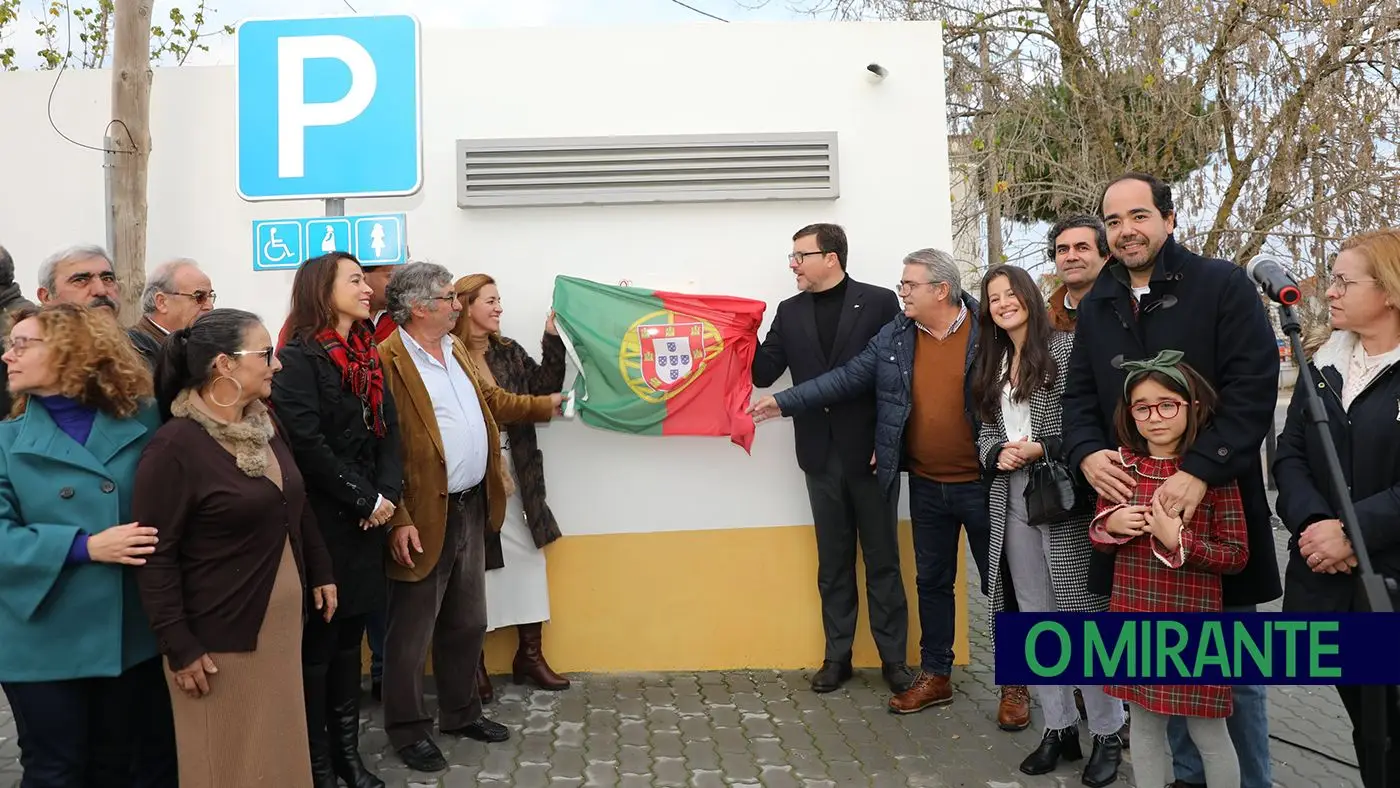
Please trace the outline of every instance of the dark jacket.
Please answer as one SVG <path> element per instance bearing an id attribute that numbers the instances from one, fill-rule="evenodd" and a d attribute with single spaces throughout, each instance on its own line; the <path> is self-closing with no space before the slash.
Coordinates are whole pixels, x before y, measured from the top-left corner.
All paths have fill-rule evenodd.
<path id="1" fill-rule="evenodd" d="M 1141 319 L 1134 316 L 1127 270 L 1112 260 L 1078 308 L 1075 344 L 1064 396 L 1065 451 L 1075 468 L 1091 453 L 1121 446 L 1112 426 L 1114 414 L 1123 394 L 1124 376 L 1117 362 L 1148 358 L 1167 348 L 1182 351 L 1187 362 L 1212 384 L 1219 396 L 1214 418 L 1182 459 L 1181 469 L 1215 487 L 1236 479 L 1243 499 L 1249 535 L 1250 559 L 1243 573 L 1222 577 L 1223 604 L 1230 606 L 1257 604 L 1275 600 L 1281 593 L 1260 451 L 1265 435 L 1272 429 L 1278 393 L 1279 363 L 1276 340 L 1258 291 L 1243 268 L 1223 260 L 1206 258 L 1186 250 L 1169 237 L 1161 250 L 1150 281 L 1150 291 L 1140 302 Z M 1096 551 L 1090 570 L 1089 590 L 1106 595 L 1111 589 L 1113 554 Z"/>
<path id="2" fill-rule="evenodd" d="M 487 364 L 499 387 L 515 394 L 546 395 L 561 391 L 565 375 L 565 349 L 560 336 L 545 333 L 542 342 L 542 363 L 536 363 L 522 346 L 507 337 L 492 337 L 486 356 Z M 538 440 L 534 423 L 513 424 L 505 428 L 510 447 L 511 458 L 527 524 L 537 548 L 542 548 L 562 536 L 557 522 L 546 502 L 543 454 L 538 447 Z M 504 567 L 500 533 L 488 529 L 486 540 L 486 565 L 488 570 Z"/>
<path id="3" fill-rule="evenodd" d="M 332 559 L 338 592 L 339 616 L 348 617 L 384 609 L 386 582 L 384 565 L 388 527 L 362 529 L 359 521 L 373 513 L 379 494 L 398 506 L 402 494 L 403 476 L 398 419 L 393 399 L 386 385 L 384 399 L 385 438 L 376 438 L 366 424 L 362 402 L 343 385 L 341 373 L 324 349 L 294 336 L 277 353 L 284 367 L 273 377 L 272 407 L 287 431 L 299 470 L 305 478 L 309 502 Z"/>
<path id="4" fill-rule="evenodd" d="M 1357 515 L 1359 528 L 1376 573 L 1400 581 L 1400 375 L 1395 364 L 1380 373 L 1352 403 L 1349 410 L 1342 408 L 1342 390 L 1355 335 L 1337 330 L 1308 364 L 1326 413 L 1328 426 Z M 1298 539 L 1306 527 L 1323 519 L 1341 519 L 1341 503 L 1334 491 L 1321 444 L 1306 415 L 1307 394 L 1300 382 L 1293 392 L 1273 468 L 1278 489 L 1277 507 L 1280 518 L 1290 532 L 1283 610 L 1289 611 L 1342 612 L 1352 610 L 1359 591 L 1358 572 L 1332 574 L 1312 572 L 1298 550 Z M 1392 603 L 1400 610 L 1400 594 L 1391 591 Z"/>
<path id="5" fill-rule="evenodd" d="M 7 286 L 0 287 L 0 313 L 6 314 L 21 308 L 33 308 L 37 305 L 25 298 L 18 283 L 12 283 Z"/>
<path id="6" fill-rule="evenodd" d="M 0 288 L 0 318 L 6 317 L 10 312 L 22 308 L 31 308 L 36 307 L 32 302 L 24 298 L 17 282 L 6 287 Z M 7 373 L 7 365 L 0 359 L 0 420 L 8 418 L 12 400 L 8 390 Z M 0 329 L 8 333 L 8 320 L 0 321 Z"/>
<path id="7" fill-rule="evenodd" d="M 147 316 L 143 316 L 127 333 L 134 347 L 153 369 L 168 335 Z"/>
<path id="8" fill-rule="evenodd" d="M 900 312 L 898 298 L 889 289 L 848 280 L 830 358 L 823 352 L 818 333 L 813 295 L 804 291 L 779 303 L 767 335 L 754 356 L 751 379 L 756 387 L 767 388 L 790 369 L 793 385 L 800 385 L 844 364 L 857 356 L 880 330 Z M 795 447 L 799 468 L 808 473 L 822 473 L 833 447 L 848 475 L 869 476 L 869 460 L 875 445 L 876 403 L 873 396 L 861 396 L 793 416 Z"/>
<path id="9" fill-rule="evenodd" d="M 270 442 L 282 475 L 281 490 L 262 476 L 255 478 L 244 473 L 227 450 L 192 418 L 173 418 L 160 428 L 144 451 L 135 476 L 131 519 L 158 530 L 159 544 L 136 574 L 142 601 L 161 650 L 173 670 L 183 669 L 204 653 L 255 651 L 284 551 L 290 542 L 303 590 L 334 583 L 332 565 L 306 499 L 304 480 L 280 427 Z"/>
<path id="10" fill-rule="evenodd" d="M 878 479 L 887 495 L 897 494 L 900 472 L 905 469 L 904 435 L 906 423 L 912 408 L 912 379 L 917 323 L 901 313 L 881 329 L 858 355 L 843 365 L 814 379 L 774 395 L 784 415 L 808 411 L 874 393 L 876 398 L 875 449 Z M 979 338 L 978 303 L 970 294 L 963 292 L 962 301 L 969 311 L 966 319 L 970 328 L 964 371 L 965 376 L 963 409 L 975 439 L 980 429 L 980 422 L 972 405 L 970 369 L 974 359 Z"/>

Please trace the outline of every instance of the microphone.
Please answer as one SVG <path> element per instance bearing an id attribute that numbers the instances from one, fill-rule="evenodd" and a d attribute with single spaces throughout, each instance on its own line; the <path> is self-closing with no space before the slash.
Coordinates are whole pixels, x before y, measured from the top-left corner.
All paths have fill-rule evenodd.
<path id="1" fill-rule="evenodd" d="M 1290 306 L 1299 302 L 1302 297 L 1297 281 L 1288 269 L 1278 260 L 1269 256 L 1257 256 L 1246 265 L 1247 274 L 1262 288 L 1265 295 L 1276 302 Z"/>

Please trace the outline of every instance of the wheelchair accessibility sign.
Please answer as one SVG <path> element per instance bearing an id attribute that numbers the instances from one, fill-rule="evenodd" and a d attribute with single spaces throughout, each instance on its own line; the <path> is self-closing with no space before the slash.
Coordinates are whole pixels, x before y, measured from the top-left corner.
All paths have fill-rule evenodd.
<path id="1" fill-rule="evenodd" d="M 344 252 L 353 255 L 367 265 L 394 265 L 408 262 L 405 214 L 385 214 L 381 215 L 264 220 L 253 221 L 253 267 L 254 271 L 295 270 L 305 261 L 330 252 Z"/>

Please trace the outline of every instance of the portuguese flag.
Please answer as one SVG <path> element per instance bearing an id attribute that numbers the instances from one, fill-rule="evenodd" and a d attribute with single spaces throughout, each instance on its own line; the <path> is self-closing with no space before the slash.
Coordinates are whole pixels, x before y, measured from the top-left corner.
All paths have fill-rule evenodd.
<path id="1" fill-rule="evenodd" d="M 578 415 L 587 424 L 609 430 L 642 435 L 725 435 L 749 452 L 756 432 L 752 418 L 745 413 L 752 394 L 751 364 L 757 347 L 757 334 L 766 305 L 762 301 L 728 296 L 695 295 L 610 285 L 564 276 L 556 276 L 553 300 L 556 324 L 579 371 L 573 390 Z"/>

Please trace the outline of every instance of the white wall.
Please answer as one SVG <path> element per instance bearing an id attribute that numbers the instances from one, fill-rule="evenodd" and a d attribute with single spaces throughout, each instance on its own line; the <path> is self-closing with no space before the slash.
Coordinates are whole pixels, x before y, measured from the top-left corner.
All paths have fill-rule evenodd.
<path id="1" fill-rule="evenodd" d="M 407 211 L 412 256 L 441 263 L 460 275 L 484 270 L 499 279 L 506 307 L 502 330 L 536 350 L 556 273 L 645 286 L 766 299 L 765 332 L 777 302 L 795 292 L 785 258 L 793 230 L 816 220 L 842 223 L 851 237 L 851 274 L 886 287 L 899 280 L 901 255 L 922 246 L 952 247 L 940 27 L 933 23 L 782 23 L 614 29 L 424 30 L 425 188 L 413 198 L 347 201 L 346 212 Z M 834 129 L 839 133 L 841 197 L 836 201 L 462 210 L 455 205 L 454 144 L 460 138 L 804 131 Z M 811 522 L 804 487 L 793 457 L 790 422 L 761 425 L 751 458 L 724 438 L 637 438 L 564 422 L 542 428 L 550 498 L 567 534 L 801 524 Z M 251 219 L 320 215 L 321 202 L 244 203 L 234 185 L 234 71 L 223 66 L 156 71 L 153 89 L 148 259 L 190 255 L 210 268 L 221 305 L 256 310 L 275 328 L 284 318 L 291 272 L 252 272 Z M 16 258 L 20 282 L 32 296 L 40 260 L 63 245 L 104 242 L 102 155 L 67 143 L 51 130 L 45 109 L 54 73 L 0 74 L 5 184 L 0 191 L 0 241 Z M 77 141 L 99 147 L 109 107 L 109 72 L 64 73 L 53 100 L 54 123 Z M 872 85 L 864 66 L 875 60 L 890 70 L 885 81 Z"/>

